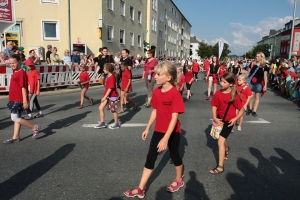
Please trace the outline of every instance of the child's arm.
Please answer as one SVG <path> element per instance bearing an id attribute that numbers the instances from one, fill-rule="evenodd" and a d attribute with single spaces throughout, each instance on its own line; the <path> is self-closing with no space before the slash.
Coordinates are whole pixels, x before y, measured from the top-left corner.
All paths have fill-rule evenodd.
<path id="1" fill-rule="evenodd" d="M 125 91 L 128 91 L 129 87 L 131 83 L 131 79 L 128 79 L 128 83 L 125 89 Z"/>
<path id="2" fill-rule="evenodd" d="M 166 132 L 164 136 L 160 141 L 157 146 L 158 149 L 157 152 L 161 152 L 165 150 L 166 149 L 168 145 L 168 141 L 170 137 L 173 132 L 178 121 L 178 119 L 179 113 L 172 113 L 172 117 L 170 123 Z"/>
<path id="3" fill-rule="evenodd" d="M 241 108 L 238 113 L 236 117 L 230 120 L 229 123 L 228 127 L 233 126 L 234 126 L 237 120 L 238 119 L 244 114 L 244 110 L 246 109 L 242 108 Z"/>
<path id="4" fill-rule="evenodd" d="M 37 96 L 41 95 L 40 94 L 40 80 L 38 78 L 37 83 Z"/>
<path id="5" fill-rule="evenodd" d="M 109 88 L 104 96 L 102 97 L 101 102 L 101 103 L 105 101 L 111 92 L 112 90 L 113 89 Z"/>
<path id="6" fill-rule="evenodd" d="M 28 109 L 29 106 L 28 105 L 27 93 L 27 89 L 23 87 L 22 88 L 22 93 L 23 101 L 23 105 L 24 109 Z"/>
<path id="7" fill-rule="evenodd" d="M 217 107 L 216 106 L 212 106 L 212 114 L 214 122 L 219 126 L 221 126 L 225 123 L 223 122 L 222 121 L 222 120 L 218 118 L 217 117 L 217 113 L 216 115 L 217 111 Z"/>
<path id="8" fill-rule="evenodd" d="M 152 125 L 156 119 L 156 109 L 153 109 L 151 113 L 150 118 L 149 120 L 146 128 L 142 134 L 142 139 L 145 141 L 149 132 L 150 129 Z"/>
<path id="9" fill-rule="evenodd" d="M 245 103 L 244 107 L 245 111 L 249 102 L 252 97 L 252 95 L 248 96 L 246 103 Z"/>

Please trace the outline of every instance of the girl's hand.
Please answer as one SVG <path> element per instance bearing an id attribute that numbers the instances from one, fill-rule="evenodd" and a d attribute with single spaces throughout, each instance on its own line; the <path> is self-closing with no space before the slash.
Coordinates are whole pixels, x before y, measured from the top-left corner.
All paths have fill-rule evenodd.
<path id="1" fill-rule="evenodd" d="M 263 92 L 266 92 L 267 88 L 266 84 L 263 88 Z"/>
<path id="2" fill-rule="evenodd" d="M 224 122 L 222 122 L 222 120 L 218 118 L 215 118 L 214 121 L 218 126 L 223 126 Z"/>
<path id="3" fill-rule="evenodd" d="M 40 91 L 37 91 L 36 94 L 38 96 L 40 96 Z"/>
<path id="4" fill-rule="evenodd" d="M 230 120 L 229 123 L 228 127 L 234 126 L 237 120 L 237 118 L 234 118 Z"/>
<path id="5" fill-rule="evenodd" d="M 29 108 L 28 102 L 24 102 L 23 105 L 23 107 L 25 110 Z"/>
<path id="6" fill-rule="evenodd" d="M 146 141 L 148 133 L 149 133 L 149 130 L 145 129 L 143 133 L 142 134 L 142 138 L 145 142 Z"/>
<path id="7" fill-rule="evenodd" d="M 142 76 L 142 80 L 144 80 L 144 76 Z"/>
<path id="8" fill-rule="evenodd" d="M 168 138 L 167 140 L 164 136 L 160 141 L 158 145 L 157 146 L 158 149 L 157 152 L 162 152 L 162 151 L 166 150 L 168 143 Z"/>
<path id="9" fill-rule="evenodd" d="M 247 105 L 244 105 L 244 110 L 247 110 Z"/>

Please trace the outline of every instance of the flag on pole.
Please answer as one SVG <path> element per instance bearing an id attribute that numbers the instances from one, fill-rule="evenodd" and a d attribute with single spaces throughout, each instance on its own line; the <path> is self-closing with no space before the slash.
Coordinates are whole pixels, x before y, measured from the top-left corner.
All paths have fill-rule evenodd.
<path id="1" fill-rule="evenodd" d="M 221 56 L 223 50 L 224 44 L 223 40 L 219 40 L 219 58 L 218 56 L 219 60 Z"/>

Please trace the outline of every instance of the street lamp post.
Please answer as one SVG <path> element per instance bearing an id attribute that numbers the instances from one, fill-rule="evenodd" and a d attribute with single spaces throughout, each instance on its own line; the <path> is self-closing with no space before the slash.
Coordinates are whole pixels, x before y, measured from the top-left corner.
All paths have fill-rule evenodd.
<path id="1" fill-rule="evenodd" d="M 296 12 L 296 8 L 297 0 L 294 0 L 294 5 L 293 20 L 292 24 L 291 37 L 289 51 L 289 57 L 287 58 L 291 59 L 291 55 L 293 42 L 294 34 L 294 24 Z"/>

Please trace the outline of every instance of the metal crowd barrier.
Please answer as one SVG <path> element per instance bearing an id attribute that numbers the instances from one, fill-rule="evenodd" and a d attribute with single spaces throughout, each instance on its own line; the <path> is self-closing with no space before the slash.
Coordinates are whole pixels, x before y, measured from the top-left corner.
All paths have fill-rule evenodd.
<path id="1" fill-rule="evenodd" d="M 45 88 L 58 87 L 63 86 L 76 85 L 79 80 L 79 76 L 80 72 L 78 67 L 72 66 L 70 69 L 69 66 L 63 65 L 36 65 L 36 69 L 40 75 L 40 88 Z M 9 90 L 10 79 L 12 75 L 12 71 L 10 67 L 0 66 L 0 92 L 8 92 Z M 96 66 L 88 66 L 87 71 L 90 77 L 90 84 L 95 84 L 99 83 L 100 73 L 95 76 L 95 72 Z M 132 68 L 132 74 L 133 78 L 137 78 L 142 76 L 144 68 Z"/>

